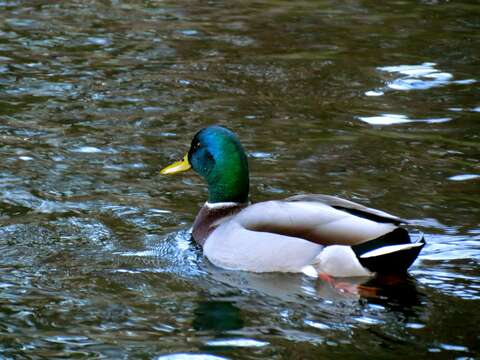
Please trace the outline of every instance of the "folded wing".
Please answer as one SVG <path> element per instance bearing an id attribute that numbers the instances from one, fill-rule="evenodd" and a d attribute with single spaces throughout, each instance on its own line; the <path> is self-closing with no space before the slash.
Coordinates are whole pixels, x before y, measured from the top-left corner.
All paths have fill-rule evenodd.
<path id="1" fill-rule="evenodd" d="M 321 195 L 300 195 L 281 201 L 271 201 L 254 204 L 239 213 L 235 218 L 243 227 L 251 231 L 274 233 L 289 236 L 301 238 L 322 245 L 357 245 L 375 239 L 396 229 L 398 224 L 404 222 L 402 219 L 379 210 L 373 209 L 345 200 L 331 196 Z"/>

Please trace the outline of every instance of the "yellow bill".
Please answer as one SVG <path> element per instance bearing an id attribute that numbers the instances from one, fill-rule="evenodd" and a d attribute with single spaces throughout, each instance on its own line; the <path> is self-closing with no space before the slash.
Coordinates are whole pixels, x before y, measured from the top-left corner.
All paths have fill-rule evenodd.
<path id="1" fill-rule="evenodd" d="M 186 154 L 183 158 L 182 160 L 175 162 L 172 164 L 164 168 L 159 172 L 164 175 L 169 174 L 173 174 L 181 172 L 187 171 L 191 169 L 191 165 L 188 160 L 188 154 Z"/>

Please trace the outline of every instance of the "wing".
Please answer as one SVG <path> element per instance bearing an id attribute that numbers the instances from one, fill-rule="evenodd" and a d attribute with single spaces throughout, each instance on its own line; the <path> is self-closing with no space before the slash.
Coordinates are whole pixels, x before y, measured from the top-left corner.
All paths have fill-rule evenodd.
<path id="1" fill-rule="evenodd" d="M 357 203 L 333 196 L 318 194 L 306 194 L 304 195 L 298 195 L 287 198 L 285 201 L 298 202 L 316 202 L 325 204 L 337 209 L 348 212 L 354 215 L 362 217 L 378 222 L 383 222 L 397 224 L 408 223 L 408 221 L 383 211 L 367 207 Z"/>
<path id="2" fill-rule="evenodd" d="M 332 197 L 315 196 L 316 199 L 327 200 L 334 205 L 330 205 L 324 201 L 313 200 L 310 196 L 307 200 L 298 197 L 290 198 L 285 201 L 271 201 L 254 204 L 241 211 L 234 218 L 241 226 L 248 230 L 289 236 L 307 240 L 322 245 L 356 245 L 379 237 L 394 230 L 400 219 L 389 214 L 378 211 L 373 213 L 376 217 L 380 217 L 382 221 L 376 221 L 370 216 L 360 216 L 350 211 L 343 210 L 348 204 L 349 208 L 371 215 L 373 209 L 365 208 L 360 205 Z"/>

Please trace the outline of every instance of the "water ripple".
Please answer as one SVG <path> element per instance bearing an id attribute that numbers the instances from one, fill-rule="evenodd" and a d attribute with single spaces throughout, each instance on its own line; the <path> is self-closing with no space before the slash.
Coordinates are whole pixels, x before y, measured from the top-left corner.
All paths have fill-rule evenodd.
<path id="1" fill-rule="evenodd" d="M 177 353 L 175 354 L 161 355 L 157 357 L 153 358 L 156 360 L 229 360 L 227 359 L 229 358 L 212 355 L 207 354 L 191 353 Z"/>
<path id="2" fill-rule="evenodd" d="M 393 90 L 405 91 L 412 90 L 427 90 L 433 88 L 452 84 L 461 85 L 469 85 L 478 82 L 474 79 L 453 80 L 453 74 L 436 69 L 437 63 L 427 62 L 419 65 L 404 65 L 379 67 L 378 70 L 392 74 L 399 74 L 401 77 L 387 82 L 387 88 Z M 379 96 L 383 94 L 384 90 L 377 89 L 365 92 L 367 96 Z"/>
<path id="3" fill-rule="evenodd" d="M 269 343 L 264 341 L 261 341 L 253 339 L 237 338 L 233 338 L 235 339 L 228 339 L 210 340 L 206 342 L 207 347 L 208 346 L 217 347 L 263 347 L 269 345 Z"/>
<path id="4" fill-rule="evenodd" d="M 448 117 L 440 118 L 415 119 L 409 119 L 406 115 L 398 114 L 381 114 L 378 116 L 359 116 L 358 119 L 372 125 L 393 125 L 410 123 L 414 122 L 419 123 L 424 123 L 433 124 L 449 122 L 452 119 Z"/>
<path id="5" fill-rule="evenodd" d="M 387 356 L 423 357 L 430 352 L 446 357 L 473 358 L 478 351 L 479 248 L 478 149 L 478 52 L 474 44 L 479 20 L 468 2 L 367 2 L 263 1 L 230 2 L 216 1 L 12 1 L 0 1 L 0 251 L 0 358 L 86 358 L 192 360 L 355 357 L 380 358 Z M 224 124 L 239 134 L 251 162 L 252 200 L 280 198 L 300 192 L 322 192 L 355 199 L 416 220 L 413 225 L 425 232 L 427 244 L 405 279 L 343 279 L 329 284 L 300 274 L 260 274 L 220 270 L 208 262 L 187 231 L 208 192 L 203 182 L 193 172 L 169 179 L 158 175 L 158 168 L 186 151 L 190 137 L 201 127 L 214 123 Z"/>

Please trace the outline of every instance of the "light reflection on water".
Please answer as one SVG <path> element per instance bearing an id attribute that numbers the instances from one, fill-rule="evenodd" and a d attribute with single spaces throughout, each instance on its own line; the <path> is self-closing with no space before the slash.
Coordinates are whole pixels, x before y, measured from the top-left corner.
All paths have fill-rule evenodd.
<path id="1" fill-rule="evenodd" d="M 436 87 L 450 85 L 468 85 L 473 84 L 478 80 L 472 79 L 452 80 L 454 76 L 450 73 L 440 71 L 434 67 L 438 64 L 432 63 L 424 63 L 420 65 L 405 65 L 380 67 L 379 70 L 390 73 L 397 73 L 403 75 L 403 77 L 387 83 L 387 87 L 393 90 L 427 90 Z"/>
<path id="2" fill-rule="evenodd" d="M 0 129 L 0 251 L 0 358 L 142 358 L 173 359 L 316 358 L 405 356 L 476 357 L 480 351 L 476 315 L 480 296 L 479 155 L 478 45 L 478 17 L 467 2 L 395 2 L 353 1 L 342 4 L 324 1 L 272 2 L 146 2 L 134 1 L 43 3 L 29 2 L 0 2 Z M 247 150 L 252 171 L 252 199 L 263 200 L 307 192 L 335 194 L 409 218 L 425 235 L 428 243 L 408 278 L 348 279 L 332 284 L 293 274 L 253 274 L 220 270 L 208 263 L 190 239 L 189 228 L 206 195 L 205 185 L 193 174 L 168 179 L 158 176 L 158 168 L 183 155 L 195 131 L 211 122 L 226 125 L 238 133 Z"/>

